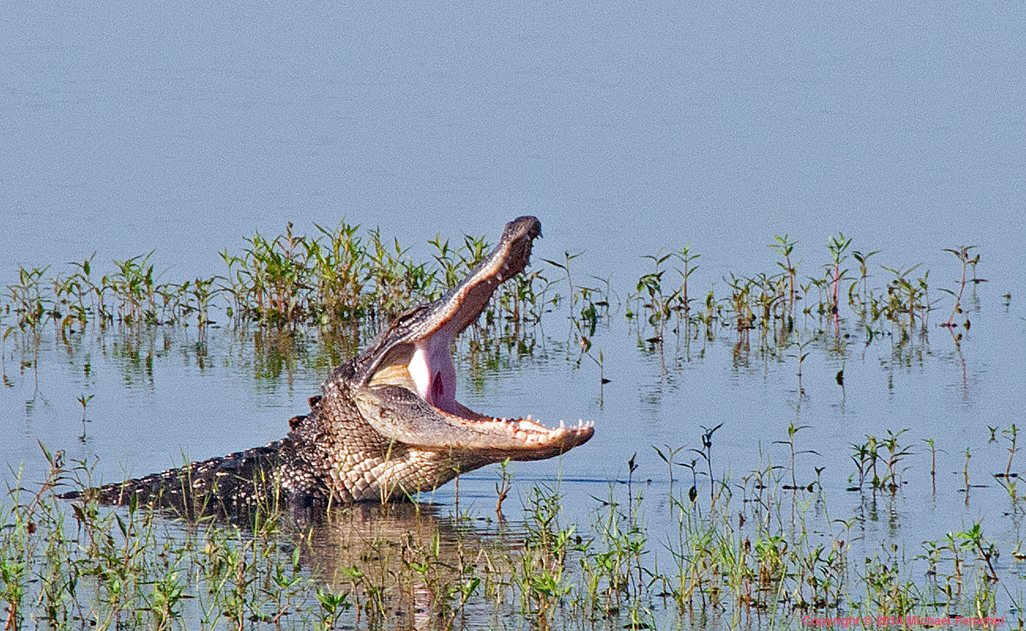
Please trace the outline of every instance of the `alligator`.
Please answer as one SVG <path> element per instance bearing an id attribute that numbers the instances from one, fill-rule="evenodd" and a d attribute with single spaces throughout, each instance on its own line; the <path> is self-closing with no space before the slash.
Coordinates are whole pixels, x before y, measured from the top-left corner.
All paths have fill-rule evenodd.
<path id="1" fill-rule="evenodd" d="M 63 494 L 65 498 L 88 497 L 106 504 L 142 504 L 175 509 L 190 516 L 214 513 L 236 514 L 261 502 L 290 507 L 294 511 L 317 511 L 352 502 L 402 500 L 436 488 L 471 470 L 506 460 L 529 461 L 554 457 L 588 441 L 594 433 L 593 423 L 580 421 L 573 426 L 549 428 L 527 418 L 497 418 L 476 413 L 455 400 L 456 374 L 452 353 L 455 338 L 478 319 L 498 286 L 523 271 L 529 261 L 533 240 L 541 235 L 541 224 L 536 217 L 521 217 L 507 224 L 497 246 L 456 286 L 438 300 L 414 308 L 397 317 L 356 356 L 334 369 L 323 383 L 320 395 L 309 398 L 310 413 L 290 419 L 288 436 L 270 444 L 127 481 Z"/>

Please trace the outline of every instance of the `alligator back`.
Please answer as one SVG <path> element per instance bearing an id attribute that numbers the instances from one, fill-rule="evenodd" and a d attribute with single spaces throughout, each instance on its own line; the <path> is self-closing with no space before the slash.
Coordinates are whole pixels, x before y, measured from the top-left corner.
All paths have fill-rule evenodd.
<path id="1" fill-rule="evenodd" d="M 121 482 L 60 494 L 65 499 L 95 499 L 104 504 L 128 505 L 135 503 L 168 509 L 190 519 L 206 515 L 239 516 L 260 511 L 290 511 L 298 517 L 304 513 L 315 515 L 325 509 L 330 501 L 331 491 L 325 480 L 326 463 L 319 447 L 309 439 L 320 411 L 320 396 L 310 399 L 312 415 L 293 417 L 289 422 L 291 432 L 284 438 L 265 445 Z"/>

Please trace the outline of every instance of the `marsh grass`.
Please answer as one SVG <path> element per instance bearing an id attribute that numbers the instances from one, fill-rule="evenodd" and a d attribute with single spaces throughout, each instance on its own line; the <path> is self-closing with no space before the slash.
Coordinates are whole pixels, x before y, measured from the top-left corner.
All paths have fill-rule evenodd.
<path id="1" fill-rule="evenodd" d="M 856 331 L 867 346 L 884 339 L 892 346 L 894 363 L 907 363 L 928 351 L 929 315 L 942 302 L 930 298 L 929 271 L 920 272 L 918 263 L 903 267 L 873 266 L 880 252 L 855 250 L 853 240 L 842 234 L 829 238 L 821 275 L 803 276 L 798 241 L 778 234 L 769 245 L 779 256 L 775 270 L 746 274 L 730 272 L 706 291 L 703 309 L 695 285 L 700 255 L 690 247 L 641 256 L 652 265 L 626 292 L 618 292 L 611 279 L 580 273 L 587 254 L 565 252 L 562 260 L 540 259 L 547 267 L 526 272 L 503 284 L 469 336 L 471 349 L 488 353 L 500 347 L 530 355 L 544 313 L 568 304 L 570 340 L 600 369 L 599 390 L 605 383 L 602 349 L 592 348 L 598 328 L 622 313 L 636 333 L 639 346 L 657 350 L 665 368 L 681 349 L 687 355 L 694 340 L 709 342 L 724 334 L 733 337 L 735 361 L 742 366 L 752 356 L 787 358 L 798 345 L 799 393 L 803 392 L 800 376 L 808 345 L 842 358 Z M 268 331 L 260 337 L 312 335 L 339 349 L 335 357 L 345 357 L 396 315 L 419 303 L 437 299 L 460 280 L 490 249 L 484 237 L 463 236 L 457 243 L 438 235 L 428 241 L 432 254 L 428 261 L 414 260 L 407 245 L 344 220 L 332 228 L 316 225 L 313 235 L 298 234 L 291 223 L 279 236 L 246 236 L 241 252 L 222 251 L 225 269 L 215 275 L 176 282 L 166 280 L 153 261 L 155 252 L 113 261 L 106 272 L 97 271 L 96 253 L 56 274 L 51 267 L 18 270 L 18 279 L 0 295 L 0 328 L 4 345 L 15 332 L 39 336 L 50 322 L 57 336 L 66 343 L 92 326 L 103 331 L 113 325 L 135 329 L 196 325 L 200 334 L 222 317 L 237 330 L 254 326 Z M 953 299 L 952 314 L 945 323 L 959 352 L 963 332 L 956 332 L 955 317 L 965 312 L 965 287 L 985 282 L 976 275 L 981 256 L 970 246 L 948 249 L 961 263 L 961 278 L 954 288 L 938 288 Z M 873 285 L 878 270 L 883 272 L 884 285 Z M 958 329 L 969 330 L 968 315 Z M 2 368 L 6 379 L 6 352 Z"/>
<path id="2" fill-rule="evenodd" d="M 317 225 L 312 236 L 297 234 L 289 223 L 284 233 L 271 238 L 258 233 L 246 238 L 241 252 L 223 251 L 224 272 L 178 283 L 165 280 L 152 261 L 154 252 L 112 262 L 111 270 L 101 275 L 96 271 L 95 253 L 83 261 L 69 263 L 70 272 L 52 274 L 51 267 L 18 270 L 18 280 L 5 288 L 2 310 L 15 318 L 5 328 L 31 329 L 52 320 L 62 332 L 93 322 L 103 327 L 115 322 L 138 326 L 210 324 L 219 311 L 235 322 L 287 327 L 311 325 L 336 329 L 370 320 L 377 327 L 414 304 L 436 299 L 460 280 L 490 249 L 484 238 L 464 236 L 458 246 L 438 235 L 427 242 L 434 251 L 430 261 L 414 261 L 407 247 L 381 233 L 342 221 L 332 229 Z M 934 307 L 929 298 L 928 272 L 916 277 L 918 267 L 880 267 L 894 277 L 883 287 L 870 287 L 870 259 L 880 251 L 852 253 L 859 265 L 857 277 L 846 266 L 853 240 L 841 234 L 829 240 L 823 276 L 799 277 L 798 242 L 786 236 L 775 236 L 771 248 L 780 255 L 779 270 L 746 275 L 730 273 L 722 280 L 729 293 L 721 298 L 710 288 L 702 312 L 695 309 L 694 277 L 700 255 L 687 246 L 677 251 L 644 255 L 654 268 L 635 281 L 624 305 L 626 318 L 639 321 L 638 334 L 651 343 L 661 343 L 671 323 L 678 338 L 687 337 L 696 326 L 732 328 L 741 340 L 758 328 L 763 340 L 785 348 L 796 328 L 796 311 L 838 330 L 844 295 L 853 315 L 872 335 L 885 333 L 879 324 L 886 321 L 904 340 L 927 325 L 927 315 Z M 550 279 L 537 270 L 503 286 L 485 318 L 490 322 L 501 320 L 516 327 L 538 322 L 547 308 L 567 300 L 572 319 L 582 323 L 580 336 L 591 337 L 600 318 L 608 317 L 614 291 L 608 279 L 590 276 L 602 285 L 589 287 L 574 279 L 585 253 L 566 253 L 562 261 L 541 259 L 560 273 Z M 962 263 L 962 278 L 956 289 L 940 289 L 954 297 L 953 311 L 945 325 L 952 327 L 955 315 L 962 312 L 964 286 L 984 282 L 975 275 L 980 255 L 970 256 L 971 246 L 948 250 Z"/>

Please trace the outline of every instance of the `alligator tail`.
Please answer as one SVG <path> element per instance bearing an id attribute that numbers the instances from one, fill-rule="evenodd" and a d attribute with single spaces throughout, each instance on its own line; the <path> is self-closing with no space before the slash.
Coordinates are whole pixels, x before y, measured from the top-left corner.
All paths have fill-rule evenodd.
<path id="1" fill-rule="evenodd" d="M 191 520 L 205 515 L 239 516 L 260 512 L 276 512 L 280 509 L 313 509 L 326 502 L 327 497 L 320 482 L 310 476 L 306 467 L 296 467 L 297 451 L 294 438 L 290 436 L 266 445 L 198 462 L 143 477 L 97 487 L 62 493 L 60 498 L 95 500 L 106 505 L 145 505 L 171 510 Z"/>

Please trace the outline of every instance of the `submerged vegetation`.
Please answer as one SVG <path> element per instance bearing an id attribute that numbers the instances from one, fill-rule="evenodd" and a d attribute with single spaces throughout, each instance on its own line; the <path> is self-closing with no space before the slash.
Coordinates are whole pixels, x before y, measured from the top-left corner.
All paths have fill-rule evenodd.
<path id="1" fill-rule="evenodd" d="M 44 449 L 50 473 L 42 482 L 14 477 L 0 503 L 0 618 L 6 630 L 29 628 L 188 628 L 192 629 L 331 628 L 800 628 L 856 616 L 873 616 L 872 626 L 921 627 L 914 618 L 980 617 L 976 628 L 1024 627 L 1026 542 L 998 538 L 981 519 L 957 525 L 941 537 L 890 536 L 873 531 L 880 519 L 892 529 L 913 468 L 930 476 L 932 496 L 938 494 L 938 442 L 903 428 L 845 439 L 849 470 L 831 472 L 844 491 L 829 493 L 804 439 L 807 426 L 794 421 L 757 463 L 722 463 L 714 420 L 695 437 L 695 447 L 663 445 L 654 450 L 664 472 L 644 471 L 635 455 L 602 497 L 593 496 L 591 521 L 571 523 L 563 512 L 565 490 L 558 484 L 519 490 L 519 511 L 508 468 L 500 466 L 494 515 L 460 512 L 459 495 L 453 511 L 431 503 L 340 508 L 314 523 L 297 522 L 270 504 L 244 522 L 184 522 L 142 506 L 115 509 L 55 498 L 56 486 L 90 486 L 91 465 Z M 697 286 L 701 257 L 689 247 L 644 256 L 648 269 L 624 291 L 609 279 L 584 274 L 581 252 L 556 260 L 536 259 L 532 272 L 505 283 L 459 349 L 471 365 L 494 366 L 500 354 L 531 355 L 545 312 L 569 313 L 568 356 L 599 369 L 599 402 L 606 378 L 596 336 L 613 318 L 625 322 L 637 346 L 665 361 L 718 338 L 728 342 L 738 364 L 753 355 L 790 363 L 797 369 L 797 408 L 803 397 L 802 369 L 809 354 L 821 350 L 837 360 L 836 384 L 844 389 L 844 363 L 851 344 L 886 341 L 897 364 L 922 350 L 931 328 L 949 333 L 957 353 L 974 316 L 979 255 L 968 245 L 946 250 L 958 259 L 962 276 L 936 286 L 927 269 L 876 265 L 880 252 L 856 250 L 852 239 L 839 234 L 828 241 L 819 267 L 798 259 L 798 243 L 785 234 L 768 244 L 778 259 L 772 271 L 725 277 L 708 287 Z M 22 370 L 39 367 L 34 355 L 47 329 L 64 345 L 86 330 L 125 332 L 130 362 L 149 362 L 130 342 L 160 327 L 197 327 L 196 358 L 205 358 L 204 333 L 213 324 L 242 332 L 261 350 L 258 371 L 276 372 L 295 358 L 296 339 L 318 339 L 321 363 L 337 363 L 389 319 L 418 303 L 437 298 L 459 281 L 489 249 L 484 239 L 466 236 L 456 245 L 435 236 L 430 261 L 415 261 L 399 242 L 343 222 L 309 236 L 295 234 L 291 225 L 278 237 L 250 236 L 239 253 L 222 252 L 225 270 L 214 276 L 171 283 L 154 267 L 153 252 L 97 269 L 96 254 L 62 272 L 23 268 L 0 300 L 4 385 L 8 384 L 7 343 L 19 344 Z M 991 443 L 1003 456 L 992 472 L 1011 520 L 1020 525 L 1026 504 L 1017 487 L 1021 443 L 1014 425 L 990 427 Z M 973 447 L 966 447 L 959 488 L 967 507 L 980 482 L 970 478 Z M 81 407 L 84 439 L 91 394 L 73 393 Z M 938 309 L 944 323 L 929 322 Z"/>

